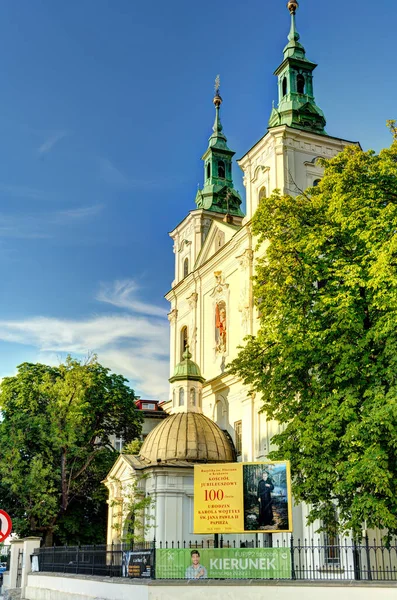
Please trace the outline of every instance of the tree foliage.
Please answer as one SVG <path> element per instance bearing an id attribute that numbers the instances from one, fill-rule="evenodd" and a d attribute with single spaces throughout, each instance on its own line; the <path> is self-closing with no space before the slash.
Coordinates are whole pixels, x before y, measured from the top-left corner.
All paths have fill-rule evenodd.
<path id="1" fill-rule="evenodd" d="M 279 449 L 272 453 L 272 459 L 291 459 L 294 496 L 311 505 L 310 522 L 320 518 L 325 528 L 331 529 L 337 503 L 340 530 L 352 530 L 357 536 L 364 526 L 386 528 L 390 534 L 397 532 L 397 139 L 395 123 L 389 122 L 394 139 L 392 145 L 378 154 L 351 145 L 331 160 L 323 161 L 325 172 L 320 184 L 295 198 L 274 193 L 271 197 L 263 199 L 253 220 L 253 229 L 261 244 L 268 244 L 265 255 L 259 260 L 254 281 L 254 295 L 259 314 L 259 330 L 255 337 L 248 338 L 247 343 L 231 366 L 231 370 L 262 395 L 264 411 L 281 424 L 280 433 L 273 438 Z"/>
<path id="2" fill-rule="evenodd" d="M 148 533 L 154 525 L 155 518 L 152 509 L 155 503 L 153 496 L 145 493 L 145 483 L 149 475 L 136 472 L 133 477 L 131 483 L 127 484 L 124 489 L 121 481 L 115 478 L 114 481 L 122 491 L 119 498 L 114 499 L 112 503 L 114 510 L 113 516 L 114 520 L 113 528 L 117 533 L 118 537 L 123 543 L 138 544 L 145 542 Z"/>
<path id="3" fill-rule="evenodd" d="M 2 379 L 0 390 L 0 403 L 2 418 L 0 425 L 0 503 L 13 517 L 14 530 L 20 535 L 41 535 L 48 545 L 55 539 L 63 543 L 93 543 L 105 540 L 106 516 L 106 492 L 101 482 L 111 468 L 116 456 L 111 446 L 110 437 L 114 435 L 129 441 L 136 438 L 141 428 L 141 417 L 135 405 L 135 395 L 122 376 L 114 374 L 99 364 L 95 357 L 85 363 L 69 358 L 57 367 L 26 363 L 19 366 L 17 375 Z"/>
<path id="4" fill-rule="evenodd" d="M 138 455 L 143 444 L 143 440 L 140 439 L 140 438 L 136 438 L 124 445 L 123 444 L 122 452 L 123 454 Z"/>

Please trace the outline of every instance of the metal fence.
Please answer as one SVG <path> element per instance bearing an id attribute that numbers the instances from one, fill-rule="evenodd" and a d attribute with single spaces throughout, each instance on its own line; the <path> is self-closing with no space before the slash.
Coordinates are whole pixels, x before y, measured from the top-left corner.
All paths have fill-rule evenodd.
<path id="1" fill-rule="evenodd" d="M 131 544 L 113 544 L 111 545 L 71 546 L 57 546 L 40 548 L 35 554 L 38 558 L 39 571 L 80 574 L 89 575 L 97 575 L 115 577 L 120 577 L 124 576 L 123 567 L 126 555 L 132 549 Z M 141 549 L 149 549 L 153 548 L 153 543 L 149 542 L 138 547 Z"/>
<path id="2" fill-rule="evenodd" d="M 364 539 L 362 543 L 353 543 L 347 540 L 342 543 L 319 543 L 323 540 L 295 540 L 292 535 L 289 540 L 272 545 L 270 536 L 263 541 L 257 535 L 256 539 L 229 542 L 222 538 L 195 542 L 163 542 L 154 540 L 140 545 L 122 544 L 87 546 L 72 546 L 42 548 L 36 552 L 40 571 L 121 577 L 134 577 L 170 579 L 182 579 L 186 577 L 179 568 L 171 563 L 165 574 L 160 568 L 156 568 L 157 560 L 165 555 L 158 551 L 176 551 L 175 556 L 184 556 L 181 550 L 193 550 L 216 549 L 214 556 L 222 556 L 222 550 L 232 550 L 223 554 L 233 557 L 233 549 L 264 549 L 264 552 L 251 552 L 251 556 L 270 556 L 278 554 L 276 549 L 283 549 L 282 556 L 288 559 L 288 570 L 280 577 L 284 579 L 313 581 L 320 580 L 334 580 L 397 581 L 397 539 L 388 544 Z M 218 578 L 244 578 L 232 571 L 227 575 Z M 251 573 L 248 578 L 278 578 Z M 249 552 L 244 550 L 246 556 L 250 556 Z M 131 567 L 132 562 L 137 563 Z"/>

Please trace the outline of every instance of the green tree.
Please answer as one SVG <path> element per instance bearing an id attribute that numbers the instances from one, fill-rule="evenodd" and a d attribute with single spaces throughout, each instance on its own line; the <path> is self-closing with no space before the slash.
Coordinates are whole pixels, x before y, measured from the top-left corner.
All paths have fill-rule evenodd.
<path id="1" fill-rule="evenodd" d="M 124 445 L 122 451 L 123 454 L 138 455 L 143 444 L 143 440 L 137 438 L 135 439 L 134 439 L 130 442 Z"/>
<path id="2" fill-rule="evenodd" d="M 308 502 L 311 507 L 309 522 L 320 518 L 326 529 L 333 529 L 335 503 L 338 507 L 340 531 L 352 530 L 358 536 L 363 526 L 386 528 L 391 535 L 397 533 L 397 139 L 395 123 L 389 122 L 394 139 L 392 145 L 378 154 L 351 145 L 331 160 L 323 161 L 325 172 L 320 184 L 295 198 L 274 193 L 271 197 L 263 199 L 253 220 L 253 230 L 266 253 L 258 262 L 254 285 L 254 295 L 259 314 L 259 334 L 250 338 L 230 368 L 252 388 L 262 394 L 264 412 L 283 426 L 273 440 L 278 448 L 270 457 L 291 460 L 294 496 L 298 500 Z"/>
<path id="3" fill-rule="evenodd" d="M 13 516 L 14 530 L 21 536 L 37 534 L 42 536 L 47 544 L 57 541 L 64 543 L 93 543 L 105 540 L 106 516 L 106 493 L 101 481 L 110 469 L 116 457 L 110 443 L 110 436 L 121 436 L 128 442 L 140 435 L 141 417 L 135 405 L 135 395 L 122 376 L 114 374 L 99 364 L 95 356 L 84 364 L 69 357 L 65 363 L 56 367 L 26 363 L 19 366 L 17 375 L 3 379 L 0 388 L 0 403 L 2 418 L 0 425 L 0 505 Z"/>
<path id="4" fill-rule="evenodd" d="M 140 544 L 145 542 L 148 533 L 153 526 L 155 517 L 152 511 L 154 504 L 154 498 L 150 495 L 145 493 L 145 482 L 148 478 L 148 474 L 140 473 L 135 472 L 133 481 L 124 488 L 122 494 L 122 498 L 113 500 L 114 512 L 114 519 L 115 523 L 113 527 L 117 532 L 118 536 L 123 543 L 136 544 Z M 113 479 L 118 484 L 120 491 L 123 487 L 119 480 Z"/>

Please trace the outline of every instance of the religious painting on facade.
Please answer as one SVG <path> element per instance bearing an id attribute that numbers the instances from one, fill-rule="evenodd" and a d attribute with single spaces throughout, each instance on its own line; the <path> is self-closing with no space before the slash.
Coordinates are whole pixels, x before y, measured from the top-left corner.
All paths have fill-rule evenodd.
<path id="1" fill-rule="evenodd" d="M 261 463 L 243 464 L 244 508 L 244 530 L 271 532 L 292 531 L 291 513 L 292 509 L 291 503 L 289 462 L 265 462 Z"/>
<path id="2" fill-rule="evenodd" d="M 226 304 L 223 300 L 216 303 L 215 308 L 215 333 L 216 351 L 219 353 L 226 353 L 227 335 L 227 317 Z"/>

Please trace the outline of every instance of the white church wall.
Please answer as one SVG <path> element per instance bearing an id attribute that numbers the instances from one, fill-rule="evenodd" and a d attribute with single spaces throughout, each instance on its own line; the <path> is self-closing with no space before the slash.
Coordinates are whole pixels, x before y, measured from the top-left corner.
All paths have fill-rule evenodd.
<path id="1" fill-rule="evenodd" d="M 214 598 L 226 598 L 230 600 L 240 600 L 243 594 L 245 600 L 262 600 L 265 595 L 280 600 L 317 600 L 332 600 L 336 597 L 341 600 L 396 600 L 396 584 L 377 582 L 370 584 L 363 582 L 339 582 L 335 581 L 313 582 L 300 582 L 244 581 L 205 581 L 201 582 L 183 581 L 172 582 L 154 581 L 146 582 L 121 579 L 123 578 L 108 579 L 92 576 L 81 576 L 41 573 L 29 574 L 24 596 L 30 600 L 90 600 L 95 597 L 104 600 L 182 600 L 202 600 L 203 595 L 210 595 Z"/>
<path id="2" fill-rule="evenodd" d="M 258 206 L 261 189 L 265 187 L 267 197 L 276 189 L 294 195 L 312 185 L 315 180 L 321 178 L 324 169 L 314 161 L 317 157 L 331 158 L 352 142 L 299 130 L 283 126 L 269 129 L 268 133 L 238 162 L 244 173 L 244 183 L 246 190 L 246 200 L 247 211 L 244 224 L 250 221 Z"/>
<path id="3" fill-rule="evenodd" d="M 190 542 L 201 541 L 203 536 L 193 534 L 193 466 L 180 468 L 168 466 L 166 467 L 154 467 L 148 470 L 146 482 L 146 493 L 152 497 L 154 502 L 152 508 L 153 518 L 148 521 L 149 527 L 145 538 L 149 541 L 155 538 L 158 545 L 161 543 L 165 548 L 165 543 Z M 207 539 L 208 535 L 203 537 Z"/>
<path id="4" fill-rule="evenodd" d="M 245 462 L 264 460 L 275 447 L 271 440 L 280 429 L 277 422 L 267 419 L 265 414 L 260 413 L 262 402 L 259 394 L 254 395 L 235 377 L 227 374 L 227 364 L 237 356 L 246 335 L 256 335 L 259 326 L 258 311 L 253 305 L 252 284 L 256 260 L 266 253 L 266 243 L 257 249 L 251 230 L 250 221 L 257 208 L 261 194 L 270 195 L 274 189 L 295 195 L 321 177 L 323 171 L 317 160 L 318 157 L 331 158 L 350 142 L 280 126 L 269 131 L 239 162 L 244 174 L 247 203 L 247 215 L 243 222 L 244 226 L 226 239 L 223 246 L 216 245 L 216 231 L 212 228 L 208 240 L 203 262 L 196 270 L 166 294 L 171 303 L 171 349 L 170 374 L 181 359 L 181 329 L 186 326 L 193 360 L 197 362 L 206 381 L 203 386 L 202 407 L 204 414 L 212 419 L 236 441 L 235 424 L 241 422 L 241 453 L 238 459 Z M 196 233 L 203 227 L 203 215 L 199 216 L 200 211 L 193 211 L 171 234 L 175 242 L 175 251 L 181 252 L 181 257 L 176 256 L 176 271 L 179 278 L 186 245 L 191 247 L 192 257 L 196 261 L 204 238 Z M 216 304 L 226 308 L 226 343 L 222 349 L 217 348 L 215 317 Z M 299 535 L 309 533 L 301 507 L 294 507 L 295 527 Z M 216 220 L 220 217 L 209 214 L 204 218 Z M 182 244 L 183 239 L 191 240 L 191 244 Z"/>

